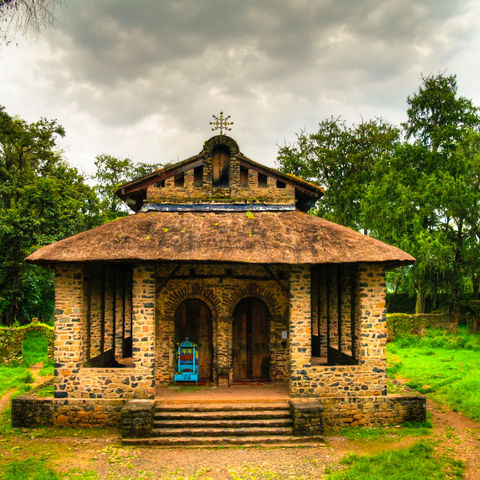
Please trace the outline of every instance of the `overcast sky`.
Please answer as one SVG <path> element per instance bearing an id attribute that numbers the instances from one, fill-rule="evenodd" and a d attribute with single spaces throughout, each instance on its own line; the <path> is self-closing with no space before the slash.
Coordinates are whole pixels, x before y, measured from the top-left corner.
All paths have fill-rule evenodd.
<path id="1" fill-rule="evenodd" d="M 62 145 L 67 159 L 86 173 L 93 173 L 95 156 L 104 153 L 149 162 L 180 160 L 199 152 L 205 139 L 211 136 L 209 120 L 221 110 L 231 115 L 235 125 L 230 135 L 238 141 L 242 153 L 273 167 L 278 145 L 293 140 L 300 129 L 314 130 L 321 119 L 334 114 L 354 123 L 377 116 L 396 124 L 405 119 L 407 96 L 417 90 L 423 74 L 438 73 L 457 74 L 460 94 L 472 99 L 475 105 L 480 105 L 480 2 L 456 0 L 214 0 L 159 1 L 155 0 L 71 0 L 58 9 L 55 26 L 33 40 L 16 35 L 17 44 L 0 47 L 0 103 L 10 113 L 35 122 L 39 117 L 56 118 L 67 130 Z"/>

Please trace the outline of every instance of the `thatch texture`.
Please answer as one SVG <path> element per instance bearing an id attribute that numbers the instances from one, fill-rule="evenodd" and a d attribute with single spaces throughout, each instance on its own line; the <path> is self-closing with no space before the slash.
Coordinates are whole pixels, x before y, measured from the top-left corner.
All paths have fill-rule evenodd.
<path id="1" fill-rule="evenodd" d="M 397 248 L 323 219 L 296 211 L 288 212 L 232 213 L 195 212 L 150 212 L 131 215 L 44 247 L 27 257 L 26 262 L 42 264 L 60 262 L 119 261 L 208 261 L 285 264 L 344 263 L 353 262 L 389 262 L 392 266 L 414 262 L 414 258 Z"/>

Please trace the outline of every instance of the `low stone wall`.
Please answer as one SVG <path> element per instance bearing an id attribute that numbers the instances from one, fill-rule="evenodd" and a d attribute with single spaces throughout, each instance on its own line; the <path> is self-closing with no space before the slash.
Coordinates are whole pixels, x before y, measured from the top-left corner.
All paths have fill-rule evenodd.
<path id="1" fill-rule="evenodd" d="M 443 329 L 449 332 L 456 332 L 458 327 L 458 317 L 447 312 L 442 313 L 422 314 L 392 313 L 386 315 L 387 321 L 387 340 L 392 341 L 400 336 L 408 334 L 423 336 L 428 328 L 432 328 Z"/>
<path id="2" fill-rule="evenodd" d="M 323 433 L 323 405 L 318 399 L 291 399 L 290 403 L 292 414 L 294 435 L 303 436 L 316 436 Z"/>
<path id="3" fill-rule="evenodd" d="M 353 426 L 384 426 L 402 423 L 406 421 L 424 422 L 426 418 L 426 400 L 425 396 L 419 395 L 388 395 L 377 397 L 336 397 L 322 398 L 324 426 L 334 428 Z"/>
<path id="4" fill-rule="evenodd" d="M 41 398 L 27 395 L 23 395 L 16 398 L 12 399 L 12 427 L 32 427 L 48 425 L 52 424 L 53 420 L 54 398 Z"/>
<path id="5" fill-rule="evenodd" d="M 116 399 L 55 399 L 50 397 L 46 398 L 22 395 L 12 400 L 12 426 L 17 427 L 31 427 L 45 425 L 88 428 L 93 427 L 121 427 L 121 409 L 126 400 Z"/>
<path id="6" fill-rule="evenodd" d="M 154 414 L 155 408 L 155 401 L 141 399 L 139 400 L 131 400 L 124 404 L 121 411 L 121 431 L 123 437 L 143 438 L 152 436 Z"/>

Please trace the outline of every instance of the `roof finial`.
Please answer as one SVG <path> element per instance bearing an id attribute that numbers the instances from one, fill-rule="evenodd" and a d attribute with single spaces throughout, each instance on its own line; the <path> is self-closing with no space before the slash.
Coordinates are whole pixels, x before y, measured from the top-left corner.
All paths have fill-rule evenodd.
<path id="1" fill-rule="evenodd" d="M 220 136 L 224 135 L 223 134 L 223 130 L 227 131 L 231 131 L 231 126 L 235 122 L 231 122 L 228 120 L 232 117 L 228 114 L 225 118 L 222 111 L 221 111 L 219 116 L 213 115 L 214 121 L 209 122 L 212 127 L 211 129 L 212 131 L 216 130 L 220 130 Z"/>

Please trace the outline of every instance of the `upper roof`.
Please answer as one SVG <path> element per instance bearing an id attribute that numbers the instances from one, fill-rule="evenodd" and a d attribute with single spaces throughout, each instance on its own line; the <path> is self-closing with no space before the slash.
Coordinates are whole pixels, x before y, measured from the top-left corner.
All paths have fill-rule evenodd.
<path id="1" fill-rule="evenodd" d="M 158 170 L 147 176 L 125 183 L 117 188 L 116 194 L 125 201 L 134 211 L 154 209 L 151 205 L 167 205 L 189 205 L 210 203 L 208 210 L 212 210 L 212 205 L 227 204 L 263 204 L 265 210 L 271 210 L 271 205 L 291 205 L 292 209 L 308 211 L 324 193 L 323 188 L 315 184 L 255 162 L 242 153 L 234 139 L 225 135 L 217 135 L 206 141 L 200 153 L 185 160 Z M 225 176 L 223 184 L 216 184 L 215 175 Z M 176 182 L 179 176 L 181 181 Z"/>
<path id="2" fill-rule="evenodd" d="M 371 262 L 385 262 L 392 266 L 412 263 L 415 259 L 403 251 L 380 241 L 318 217 L 305 214 L 298 211 L 266 212 L 231 212 L 227 213 L 205 212 L 157 212 L 139 213 L 122 218 L 44 247 L 27 257 L 26 262 L 41 264 L 64 262 L 115 261 L 121 262 L 140 261 L 208 261 L 271 264 L 305 264 Z"/>

